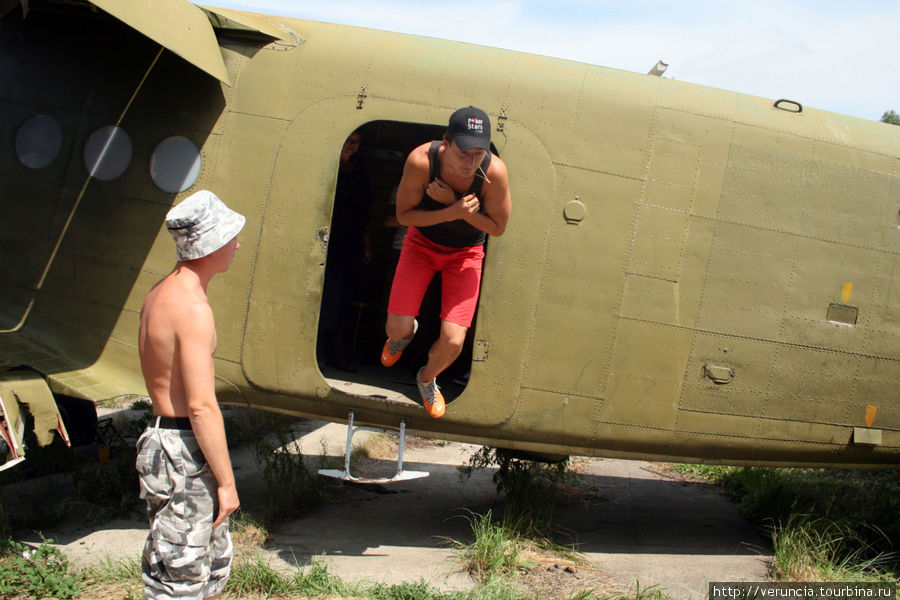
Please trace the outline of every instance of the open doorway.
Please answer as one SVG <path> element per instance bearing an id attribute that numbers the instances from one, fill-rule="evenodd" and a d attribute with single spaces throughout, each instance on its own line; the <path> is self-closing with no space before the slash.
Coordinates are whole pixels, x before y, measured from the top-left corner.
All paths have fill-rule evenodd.
<path id="1" fill-rule="evenodd" d="M 398 226 L 395 215 L 395 196 L 407 155 L 417 146 L 443 136 L 446 127 L 388 121 L 375 121 L 363 125 L 349 136 L 341 149 L 345 160 L 339 174 L 330 233 L 317 347 L 319 369 L 332 387 L 355 395 L 419 403 L 415 380 L 417 370 L 427 362 L 427 352 L 440 332 L 440 275 L 436 276 L 426 294 L 418 316 L 419 330 L 397 364 L 390 368 L 381 366 L 380 355 L 385 339 L 384 327 L 391 285 L 405 229 Z M 450 402 L 461 394 L 466 385 L 472 358 L 472 341 L 477 323 L 477 312 L 461 355 L 437 380 L 446 400 Z"/>

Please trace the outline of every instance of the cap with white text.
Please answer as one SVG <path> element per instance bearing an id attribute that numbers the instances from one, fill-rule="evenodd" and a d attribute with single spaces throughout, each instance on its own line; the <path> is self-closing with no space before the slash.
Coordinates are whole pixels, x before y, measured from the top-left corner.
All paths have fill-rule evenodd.
<path id="1" fill-rule="evenodd" d="M 459 109 L 452 114 L 450 118 L 446 135 L 455 142 L 460 149 L 465 150 L 476 148 L 490 151 L 490 121 L 488 115 L 482 110 L 472 106 Z"/>

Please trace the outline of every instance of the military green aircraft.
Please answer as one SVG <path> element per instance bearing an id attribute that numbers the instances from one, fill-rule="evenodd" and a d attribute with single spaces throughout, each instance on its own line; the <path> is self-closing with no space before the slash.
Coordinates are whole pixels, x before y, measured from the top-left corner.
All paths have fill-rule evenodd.
<path id="1" fill-rule="evenodd" d="M 900 454 L 900 128 L 808 108 L 795 100 L 759 98 L 643 74 L 440 40 L 192 5 L 186 0 L 0 0 L 0 282 L 0 395 L 8 456 L 21 459 L 22 406 L 29 405 L 44 439 L 67 425 L 51 405 L 53 396 L 97 401 L 145 392 L 135 346 L 143 296 L 175 263 L 174 245 L 163 224 L 170 206 L 199 189 L 211 189 L 247 218 L 236 262 L 209 288 L 218 327 L 217 389 L 221 402 L 374 427 L 407 428 L 422 435 L 530 452 L 736 464 L 897 467 Z M 441 382 L 451 401 L 443 419 L 431 420 L 415 401 L 414 362 L 429 340 L 389 371 L 378 364 L 391 271 L 393 230 L 383 224 L 407 149 L 441 135 L 452 110 L 472 103 L 486 110 L 493 120 L 493 143 L 510 171 L 513 212 L 505 235 L 488 241 L 477 319 L 467 351 Z M 361 267 L 353 317 L 345 328 L 360 368 L 350 374 L 318 364 L 317 333 L 340 149 L 355 129 L 365 134 L 361 155 L 371 176 L 373 261 Z"/>

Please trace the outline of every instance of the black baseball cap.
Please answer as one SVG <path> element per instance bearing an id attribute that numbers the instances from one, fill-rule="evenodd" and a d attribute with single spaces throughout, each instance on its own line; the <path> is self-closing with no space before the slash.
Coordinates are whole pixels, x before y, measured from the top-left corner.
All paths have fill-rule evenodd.
<path id="1" fill-rule="evenodd" d="M 447 132 L 447 137 L 455 141 L 462 150 L 467 150 L 475 148 L 490 150 L 490 121 L 488 115 L 482 110 L 472 106 L 459 109 L 452 114 L 449 121 Z"/>

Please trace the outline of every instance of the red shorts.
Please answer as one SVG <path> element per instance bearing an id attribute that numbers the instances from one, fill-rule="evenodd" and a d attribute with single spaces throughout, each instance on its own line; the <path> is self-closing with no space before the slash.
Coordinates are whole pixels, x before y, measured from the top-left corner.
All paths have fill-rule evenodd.
<path id="1" fill-rule="evenodd" d="M 467 328 L 471 326 L 478 300 L 484 252 L 483 245 L 459 248 L 448 247 L 429 241 L 416 227 L 410 227 L 404 239 L 400 257 L 393 280 L 388 309 L 388 313 L 407 316 L 417 316 L 423 297 L 436 272 L 440 272 L 442 297 L 440 318 Z"/>

